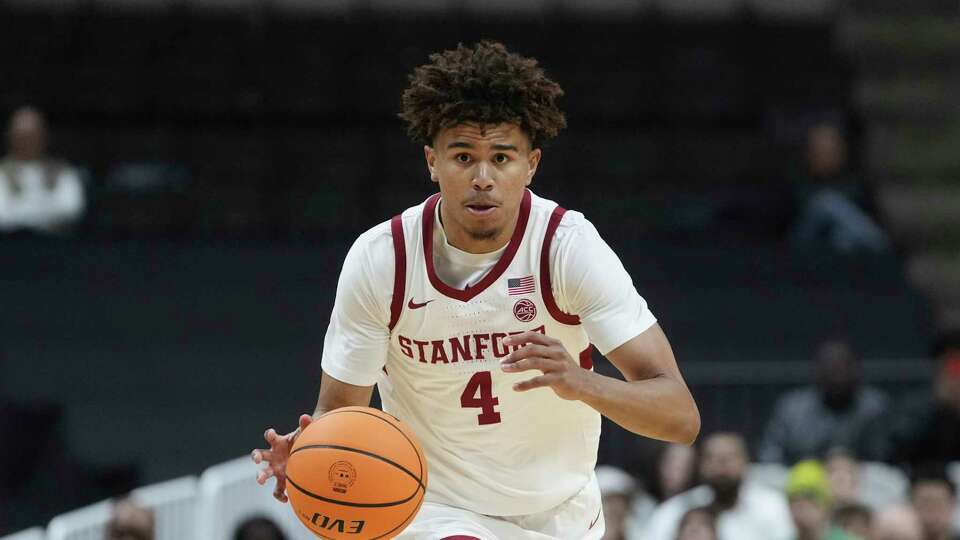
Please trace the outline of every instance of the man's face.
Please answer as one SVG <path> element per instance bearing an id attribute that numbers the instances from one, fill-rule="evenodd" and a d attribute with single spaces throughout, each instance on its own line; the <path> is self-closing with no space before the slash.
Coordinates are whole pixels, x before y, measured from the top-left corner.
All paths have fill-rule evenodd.
<path id="1" fill-rule="evenodd" d="M 955 500 L 948 487 L 941 482 L 933 481 L 926 481 L 918 483 L 912 490 L 912 504 L 920 520 L 926 534 L 931 537 L 950 531 Z"/>
<path id="2" fill-rule="evenodd" d="M 811 171 L 818 176 L 828 176 L 842 172 L 846 162 L 846 143 L 841 133 L 835 126 L 827 125 L 812 127 L 808 133 L 808 143 L 807 154 Z"/>
<path id="3" fill-rule="evenodd" d="M 828 342 L 821 345 L 816 355 L 817 375 L 817 381 L 826 403 L 830 407 L 836 409 L 843 409 L 850 405 L 860 385 L 860 374 L 857 358 L 849 346 L 841 342 Z"/>
<path id="4" fill-rule="evenodd" d="M 840 454 L 829 457 L 825 464 L 829 480 L 831 493 L 835 501 L 840 503 L 849 502 L 855 502 L 859 495 L 859 464 L 851 457 L 843 454 Z"/>
<path id="5" fill-rule="evenodd" d="M 804 496 L 795 496 L 790 498 L 789 503 L 789 509 L 795 525 L 800 531 L 818 531 L 823 529 L 829 519 L 827 506 L 813 498 Z"/>
<path id="6" fill-rule="evenodd" d="M 466 122 L 444 130 L 437 136 L 433 147 L 425 146 L 425 154 L 432 180 L 438 183 L 442 197 L 441 216 L 444 220 L 444 229 L 452 244 L 468 251 L 470 247 L 495 249 L 506 242 L 511 226 L 516 220 L 525 189 L 535 174 L 541 155 L 540 149 L 532 149 L 528 136 L 515 124 L 479 125 Z"/>
<path id="7" fill-rule="evenodd" d="M 24 108 L 15 112 L 10 121 L 8 132 L 8 138 L 11 154 L 17 159 L 32 160 L 41 158 L 46 150 L 46 128 L 44 119 L 36 110 Z"/>
<path id="8" fill-rule="evenodd" d="M 711 486 L 719 494 L 737 491 L 747 467 L 747 456 L 741 440 L 732 435 L 721 434 L 714 436 L 707 440 L 704 446 L 700 469 L 701 476 L 705 483 Z"/>

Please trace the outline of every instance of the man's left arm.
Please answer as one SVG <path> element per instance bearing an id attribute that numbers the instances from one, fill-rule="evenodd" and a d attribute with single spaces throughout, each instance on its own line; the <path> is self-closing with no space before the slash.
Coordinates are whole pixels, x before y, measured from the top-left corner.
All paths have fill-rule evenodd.
<path id="1" fill-rule="evenodd" d="M 526 345 L 504 359 L 504 371 L 540 370 L 544 374 L 517 385 L 517 390 L 525 391 L 542 386 L 550 386 L 561 398 L 581 400 L 626 429 L 651 438 L 688 444 L 694 441 L 700 429 L 699 412 L 679 369 L 669 342 L 617 256 L 592 225 L 580 213 L 568 212 L 561 223 L 551 255 L 551 275 L 556 286 L 552 291 L 560 308 L 577 316 L 591 341 L 623 375 L 625 381 L 580 368 L 557 339 L 531 332 L 510 337 L 510 344 Z"/>
<path id="2" fill-rule="evenodd" d="M 526 391 L 549 386 L 560 398 L 582 401 L 631 432 L 655 439 L 692 445 L 700 429 L 700 416 L 696 405 L 681 375 L 670 346 L 660 326 L 656 324 L 607 354 L 607 358 L 620 370 L 626 380 L 618 379 L 580 368 L 557 339 L 535 332 L 527 332 L 504 339 L 506 345 L 524 345 L 504 359 L 502 369 L 507 372 L 538 370 L 543 374 L 514 385 L 516 391 Z"/>

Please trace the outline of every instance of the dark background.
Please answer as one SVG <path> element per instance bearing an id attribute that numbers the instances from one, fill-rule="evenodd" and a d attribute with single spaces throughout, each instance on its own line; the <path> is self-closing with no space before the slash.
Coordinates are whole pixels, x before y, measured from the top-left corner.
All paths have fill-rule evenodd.
<path id="1" fill-rule="evenodd" d="M 779 392 L 810 380 L 809 356 L 820 338 L 845 335 L 866 358 L 867 377 L 897 395 L 925 385 L 931 323 L 922 297 L 908 286 L 898 254 L 859 256 L 799 252 L 786 246 L 783 234 L 792 217 L 790 177 L 800 166 L 804 133 L 817 119 L 836 119 L 848 127 L 857 164 L 862 122 L 850 96 L 858 70 L 838 45 L 834 18 L 778 18 L 746 9 L 715 19 L 675 17 L 653 10 L 624 15 L 545 9 L 530 13 L 402 12 L 361 7 L 331 14 L 290 13 L 267 7 L 225 12 L 190 8 L 184 2 L 153 12 L 107 9 L 81 2 L 66 10 L 30 9 L 0 1 L 0 114 L 30 103 L 48 113 L 55 153 L 83 168 L 90 207 L 84 220 L 69 238 L 41 238 L 22 233 L 0 238 L 0 399 L 4 407 L 1 463 L 24 464 L 5 478 L 3 495 L 18 494 L 0 515 L 0 532 L 42 522 L 61 510 L 150 482 L 199 471 L 258 446 L 265 427 L 292 428 L 298 413 L 311 411 L 317 394 L 321 348 L 343 255 L 357 234 L 431 194 L 420 145 L 408 140 L 396 115 L 407 74 L 431 52 L 489 37 L 536 58 L 563 87 L 570 128 L 546 149 L 533 190 L 587 215 L 615 248 L 670 337 L 703 414 L 704 432 L 731 428 L 756 438 Z M 615 429 L 607 429 L 600 457 L 621 463 L 636 460 L 643 443 Z"/>

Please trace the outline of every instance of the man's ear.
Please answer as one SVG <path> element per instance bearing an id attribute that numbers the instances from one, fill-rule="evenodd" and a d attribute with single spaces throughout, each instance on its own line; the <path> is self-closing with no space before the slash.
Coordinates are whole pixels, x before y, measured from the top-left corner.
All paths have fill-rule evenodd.
<path id="1" fill-rule="evenodd" d="M 431 180 L 434 183 L 438 182 L 438 177 L 436 171 L 436 166 L 437 156 L 433 149 L 428 145 L 424 145 L 424 154 Z"/>
<path id="2" fill-rule="evenodd" d="M 542 155 L 542 151 L 538 148 L 531 151 L 528 156 L 528 164 L 529 168 L 528 177 L 525 185 L 529 186 L 536 172 L 540 162 Z"/>

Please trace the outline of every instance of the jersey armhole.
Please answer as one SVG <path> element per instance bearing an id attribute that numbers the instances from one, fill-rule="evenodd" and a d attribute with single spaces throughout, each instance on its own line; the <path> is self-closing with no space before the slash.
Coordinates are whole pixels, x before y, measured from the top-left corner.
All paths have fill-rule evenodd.
<path id="1" fill-rule="evenodd" d="M 405 294 L 406 272 L 406 251 L 401 214 L 391 218 L 391 230 L 394 250 L 395 268 L 393 291 L 392 295 L 390 319 L 388 328 L 391 332 L 399 320 L 403 307 L 403 301 Z"/>
<path id="2" fill-rule="evenodd" d="M 546 229 L 545 236 L 542 246 L 540 260 L 540 272 L 541 292 L 544 303 L 550 315 L 558 322 L 569 325 L 577 325 L 581 323 L 578 316 L 563 312 L 558 306 L 553 295 L 550 259 L 550 249 L 557 229 L 566 211 L 563 207 L 557 206 L 552 212 Z"/>

